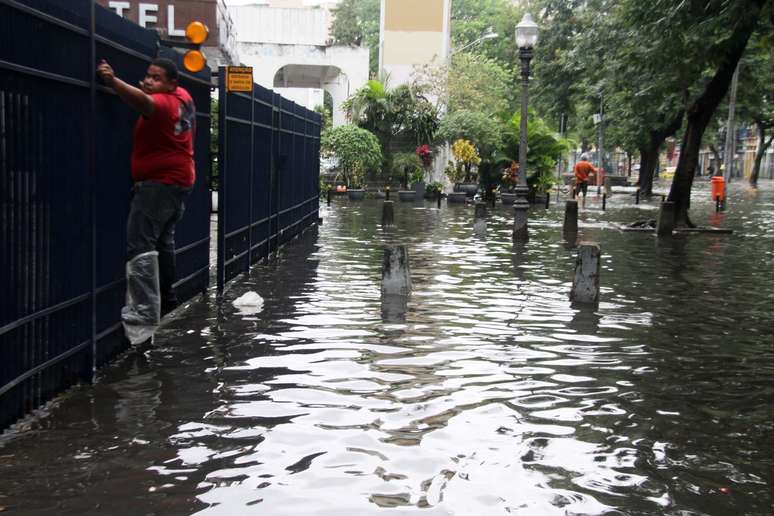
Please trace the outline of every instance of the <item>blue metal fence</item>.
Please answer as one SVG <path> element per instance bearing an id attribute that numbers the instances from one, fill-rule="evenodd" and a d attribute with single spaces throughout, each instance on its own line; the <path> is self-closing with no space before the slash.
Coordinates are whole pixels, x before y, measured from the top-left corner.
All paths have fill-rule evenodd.
<path id="1" fill-rule="evenodd" d="M 161 53 L 176 58 L 176 53 L 159 47 L 157 35 L 126 21 L 88 0 L 0 0 L 0 430 L 77 381 L 91 381 L 95 370 L 127 346 L 120 324 L 120 309 L 124 302 L 125 228 L 131 184 L 129 166 L 132 128 L 137 117 L 109 90 L 97 84 L 94 71 L 99 58 L 106 58 L 123 78 L 140 80 L 150 60 Z M 209 116 L 210 80 L 208 72 L 192 76 L 183 74 L 181 82 L 191 93 L 198 107 L 196 147 L 197 183 L 187 202 L 186 214 L 177 231 L 178 293 L 183 300 L 207 288 L 209 261 Z"/>
<path id="2" fill-rule="evenodd" d="M 319 161 L 321 116 L 254 83 L 252 93 L 227 93 L 224 80 L 220 80 L 219 92 L 219 203 L 218 226 L 218 261 L 217 280 L 219 289 L 258 260 L 267 256 L 284 243 L 318 220 L 319 212 Z M 221 68 L 218 75 L 225 78 L 225 69 Z"/>

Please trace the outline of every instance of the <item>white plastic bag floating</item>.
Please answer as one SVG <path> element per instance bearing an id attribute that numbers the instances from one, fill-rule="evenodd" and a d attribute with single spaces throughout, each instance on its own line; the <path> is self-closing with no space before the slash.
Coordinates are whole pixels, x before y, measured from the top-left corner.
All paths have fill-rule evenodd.
<path id="1" fill-rule="evenodd" d="M 157 250 L 137 255 L 127 263 L 126 268 L 127 287 L 126 304 L 122 310 L 122 320 L 126 335 L 132 345 L 141 343 L 151 338 L 158 327 L 160 319 L 159 270 Z"/>
<path id="2" fill-rule="evenodd" d="M 262 311 L 264 304 L 264 300 L 258 293 L 251 291 L 241 296 L 233 302 L 233 306 L 238 309 L 239 313 L 243 315 L 253 315 Z"/>

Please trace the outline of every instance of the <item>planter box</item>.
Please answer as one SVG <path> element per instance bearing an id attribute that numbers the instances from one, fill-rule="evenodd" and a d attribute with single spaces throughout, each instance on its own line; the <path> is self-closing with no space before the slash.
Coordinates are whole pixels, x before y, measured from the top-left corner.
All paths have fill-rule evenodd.
<path id="1" fill-rule="evenodd" d="M 365 190 L 361 189 L 349 189 L 348 188 L 347 193 L 349 200 L 357 201 L 362 200 L 365 198 Z"/>
<path id="2" fill-rule="evenodd" d="M 409 191 L 400 191 L 398 192 L 399 200 L 403 202 L 413 202 L 416 198 L 416 193 L 413 189 Z"/>
<path id="3" fill-rule="evenodd" d="M 507 192 L 501 192 L 500 195 L 502 204 L 505 205 L 513 205 L 517 197 L 517 193 Z"/>
<path id="4" fill-rule="evenodd" d="M 454 192 L 462 192 L 466 193 L 468 197 L 474 197 L 478 190 L 478 184 L 467 184 L 459 183 L 454 185 Z"/>
<path id="5" fill-rule="evenodd" d="M 454 192 L 447 194 L 447 202 L 452 203 L 463 203 L 467 202 L 468 195 L 464 192 Z"/>

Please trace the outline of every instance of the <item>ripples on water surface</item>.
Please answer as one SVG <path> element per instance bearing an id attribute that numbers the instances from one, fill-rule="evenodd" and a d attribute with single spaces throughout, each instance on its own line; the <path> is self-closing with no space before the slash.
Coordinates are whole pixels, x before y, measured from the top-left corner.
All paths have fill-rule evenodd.
<path id="1" fill-rule="evenodd" d="M 278 260 L 257 267 L 251 279 L 234 285 L 223 303 L 197 303 L 161 331 L 157 348 L 129 354 L 95 386 L 76 389 L 26 432 L 6 439 L 2 454 L 0 505 L 23 511 L 301 515 L 434 514 L 771 514 L 774 497 L 774 338 L 774 192 L 769 185 L 756 199 L 741 188 L 732 196 L 733 211 L 721 223 L 738 231 L 734 236 L 689 235 L 657 242 L 652 235 L 622 234 L 611 223 L 656 217 L 654 207 L 621 208 L 615 196 L 607 213 L 588 208 L 582 215 L 583 238 L 600 242 L 603 250 L 602 302 L 597 310 L 577 310 L 567 302 L 575 253 L 560 240 L 561 210 L 531 211 L 531 241 L 518 248 L 510 242 L 510 212 L 499 206 L 490 216 L 486 235 L 472 234 L 472 207 L 433 208 L 396 203 L 397 228 L 385 232 L 379 227 L 380 201 L 338 202 L 323 214 L 326 223 L 287 248 Z M 410 246 L 413 292 L 407 306 L 380 301 L 380 265 L 384 243 L 406 243 Z M 240 315 L 229 302 L 250 289 L 266 298 L 266 308 L 257 315 Z M 697 202 L 693 213 L 699 223 L 715 223 L 708 203 Z"/>

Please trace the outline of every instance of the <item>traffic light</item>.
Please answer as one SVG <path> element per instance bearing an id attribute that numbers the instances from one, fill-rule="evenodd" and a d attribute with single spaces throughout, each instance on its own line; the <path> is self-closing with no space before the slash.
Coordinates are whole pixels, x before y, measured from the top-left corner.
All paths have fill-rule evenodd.
<path id="1" fill-rule="evenodd" d="M 186 38 L 190 43 L 189 49 L 185 54 L 183 58 L 183 64 L 186 70 L 193 73 L 201 71 L 206 65 L 206 59 L 203 53 L 200 49 L 201 44 L 205 42 L 209 34 L 209 30 L 205 24 L 199 21 L 193 21 L 186 27 L 185 34 Z"/>

